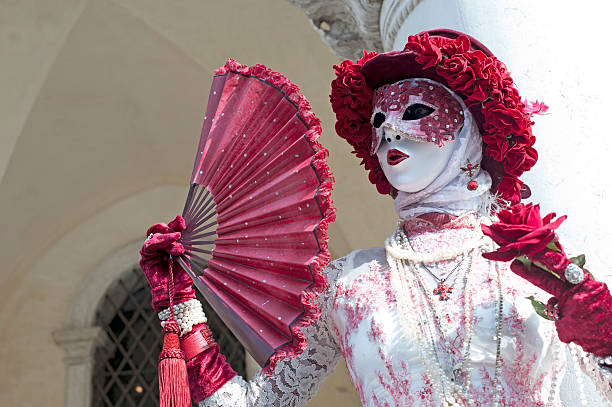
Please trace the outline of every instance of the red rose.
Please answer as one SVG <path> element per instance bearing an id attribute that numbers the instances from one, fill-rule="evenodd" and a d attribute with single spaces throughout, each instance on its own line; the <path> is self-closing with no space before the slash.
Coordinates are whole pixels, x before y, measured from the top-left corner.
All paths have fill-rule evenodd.
<path id="1" fill-rule="evenodd" d="M 505 160 L 507 152 L 511 149 L 506 138 L 498 133 L 489 134 L 488 132 L 483 135 L 483 141 L 486 145 L 485 154 L 492 157 L 497 161 L 501 162 Z"/>
<path id="2" fill-rule="evenodd" d="M 363 55 L 356 63 L 361 66 L 366 62 L 371 59 L 378 55 L 378 53 L 374 51 L 369 52 L 365 50 L 363 50 Z"/>
<path id="3" fill-rule="evenodd" d="M 526 116 L 518 109 L 510 108 L 503 104 L 498 103 L 496 104 L 487 104 L 483 110 L 486 122 L 486 130 L 493 132 L 495 129 L 513 133 L 521 133 L 528 127 L 530 123 Z"/>
<path id="4" fill-rule="evenodd" d="M 344 89 L 349 92 L 355 93 L 356 92 L 363 92 L 367 88 L 363 74 L 360 71 L 360 67 L 353 64 L 349 65 L 344 63 L 348 61 L 344 61 L 340 67 L 334 66 L 337 77 L 332 83 L 333 85 Z"/>
<path id="5" fill-rule="evenodd" d="M 465 35 L 461 35 L 454 39 L 444 39 L 447 40 L 440 44 L 440 48 L 442 53 L 447 56 L 453 56 L 457 54 L 462 54 L 468 52 L 470 48 L 470 42 L 469 38 Z"/>
<path id="6" fill-rule="evenodd" d="M 346 108 L 363 111 L 371 111 L 371 98 L 364 97 L 364 93 L 351 93 L 346 88 L 332 85 L 332 91 L 330 95 L 330 100 L 332 108 L 337 115 L 340 110 Z"/>
<path id="7" fill-rule="evenodd" d="M 370 122 L 371 110 L 366 107 L 364 107 L 357 109 L 353 109 L 346 105 L 338 105 L 334 110 L 336 114 L 337 121 L 347 118 L 351 120 L 362 122 Z"/>
<path id="8" fill-rule="evenodd" d="M 501 90 L 508 87 L 512 87 L 512 80 L 504 64 L 502 63 L 494 57 L 488 57 L 483 64 L 482 69 L 482 78 L 487 80 L 489 88 L 493 90 Z"/>
<path id="9" fill-rule="evenodd" d="M 468 62 L 462 55 L 458 55 L 446 59 L 436 67 L 436 73 L 447 80 L 449 86 L 454 89 L 465 89 L 473 86 L 475 79 L 475 75 L 471 67 L 469 67 Z"/>
<path id="10" fill-rule="evenodd" d="M 338 110 L 344 106 L 347 106 L 352 109 L 361 109 L 370 110 L 372 101 L 372 90 L 366 86 L 364 75 L 360 71 L 360 67 L 354 64 L 350 61 L 346 60 L 339 66 L 334 66 L 337 77 L 332 83 L 332 91 L 330 95 L 330 100 L 334 111 L 338 114 Z"/>
<path id="11" fill-rule="evenodd" d="M 536 162 L 538 157 L 536 150 L 531 147 L 527 147 L 523 145 L 516 144 L 516 145 L 509 149 L 506 155 L 506 158 L 504 162 L 504 168 L 507 174 L 517 177 L 521 175 L 522 173 L 531 169 Z"/>
<path id="12" fill-rule="evenodd" d="M 439 47 L 430 39 L 428 33 L 419 36 L 417 35 L 410 36 L 404 50 L 414 51 L 417 53 L 416 58 L 417 63 L 423 65 L 423 70 L 437 65 L 442 59 L 442 54 Z"/>
<path id="13" fill-rule="evenodd" d="M 364 146 L 369 149 L 370 146 L 371 128 L 369 121 L 365 121 L 359 117 L 352 117 L 345 115 L 337 120 L 335 127 L 337 134 L 348 141 L 353 147 Z"/>
<path id="14" fill-rule="evenodd" d="M 350 60 L 349 61 L 348 59 L 341 62 L 340 65 L 334 65 L 333 68 L 336 75 L 336 76 L 340 76 L 344 75 L 347 71 L 354 70 L 356 69 L 359 70 L 359 66 L 354 63 Z"/>
<path id="15" fill-rule="evenodd" d="M 465 102 L 467 106 L 471 106 L 476 104 L 480 104 L 489 98 L 489 90 L 487 86 L 485 81 L 477 80 L 472 87 L 464 92 L 467 96 Z"/>
<path id="16" fill-rule="evenodd" d="M 527 147 L 532 147 L 536 140 L 535 136 L 533 135 L 531 127 L 528 127 L 526 130 L 518 134 L 512 134 L 510 139 L 510 143 L 513 146 L 518 144 L 519 145 Z"/>
<path id="17" fill-rule="evenodd" d="M 541 219 L 539 205 L 527 204 L 516 204 L 508 210 L 503 210 L 498 213 L 499 222 L 495 222 L 491 226 L 482 225 L 483 233 L 491 238 L 500 246 L 495 252 L 483 253 L 483 257 L 490 260 L 507 261 L 511 260 L 522 255 L 530 256 L 542 251 L 556 237 L 554 232 L 565 219 L 565 215 L 550 223 L 556 215 L 552 213 Z"/>
<path id="18" fill-rule="evenodd" d="M 500 182 L 497 188 L 497 192 L 499 192 L 502 198 L 508 201 L 512 204 L 520 203 L 521 198 L 521 194 L 520 190 L 523 183 L 517 178 L 509 176 L 504 176 Z"/>

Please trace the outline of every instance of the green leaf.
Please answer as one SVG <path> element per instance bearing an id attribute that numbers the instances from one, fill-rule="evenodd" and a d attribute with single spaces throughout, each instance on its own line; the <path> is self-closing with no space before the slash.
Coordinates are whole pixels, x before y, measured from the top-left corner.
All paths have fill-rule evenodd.
<path id="1" fill-rule="evenodd" d="M 525 255 L 522 255 L 518 257 L 515 259 L 519 261 L 530 271 L 531 271 L 531 267 L 532 263 Z"/>
<path id="2" fill-rule="evenodd" d="M 528 296 L 530 297 L 525 297 L 530 300 L 532 305 L 534 309 L 537 314 L 545 319 L 553 321 L 554 319 L 546 314 L 547 310 L 547 309 L 546 305 L 542 302 L 538 300 L 533 296 Z"/>
<path id="3" fill-rule="evenodd" d="M 551 250 L 556 252 L 560 253 L 561 251 L 557 245 L 556 244 L 555 239 L 551 240 L 546 247 Z"/>
<path id="4" fill-rule="evenodd" d="M 585 263 L 585 255 L 583 254 L 580 255 L 575 257 L 570 258 L 569 260 L 574 264 L 582 268 L 584 267 Z"/>

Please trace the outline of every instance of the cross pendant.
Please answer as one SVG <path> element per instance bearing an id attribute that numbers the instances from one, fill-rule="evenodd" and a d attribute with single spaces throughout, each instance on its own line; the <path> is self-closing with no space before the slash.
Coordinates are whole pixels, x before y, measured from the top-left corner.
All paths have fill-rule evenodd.
<path id="1" fill-rule="evenodd" d="M 439 295 L 439 300 L 441 301 L 445 301 L 449 299 L 450 298 L 448 294 L 452 293 L 454 287 L 446 285 L 444 282 L 440 282 L 439 284 L 433 291 L 434 294 Z"/>

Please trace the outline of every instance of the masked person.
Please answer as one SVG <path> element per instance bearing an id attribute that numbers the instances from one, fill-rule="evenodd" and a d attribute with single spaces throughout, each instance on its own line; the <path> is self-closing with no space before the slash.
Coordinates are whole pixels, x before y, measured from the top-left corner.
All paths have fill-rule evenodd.
<path id="1" fill-rule="evenodd" d="M 540 218 L 538 206 L 522 205 L 498 213 L 501 221 L 491 225 L 491 214 L 528 196 L 530 190 L 518 178 L 537 162 L 530 116 L 540 107 L 523 104 L 504 65 L 474 38 L 449 30 L 435 30 L 410 37 L 405 49 L 381 54 L 367 53 L 358 62 L 346 61 L 335 67 L 337 77 L 332 84 L 331 103 L 337 117 L 336 132 L 350 143 L 380 193 L 393 195 L 400 222 L 383 247 L 356 251 L 330 263 L 326 271 L 329 288 L 320 296 L 321 316 L 304 330 L 307 346 L 297 357 L 279 361 L 272 373 L 260 372 L 249 382 L 235 375 L 215 345 L 198 345 L 195 336 L 211 337 L 187 275 L 178 266 L 175 270 L 175 300 L 178 308 L 192 397 L 203 406 L 305 406 L 342 355 L 364 406 L 562 406 L 561 384 L 566 368 L 566 342 L 584 373 L 591 379 L 602 397 L 612 401 L 610 371 L 612 348 L 612 298 L 607 288 L 569 260 L 553 232 L 563 219 Z M 157 224 L 148 231 L 153 237 L 144 244 L 141 264 L 152 287 L 154 308 L 161 310 L 168 306 L 163 270 L 166 253 L 177 255 L 185 251 L 177 241 L 184 226 L 179 217 L 169 225 Z M 554 295 L 538 312 L 554 322 L 539 317 L 527 297 L 546 298 Z M 564 380 L 579 391 L 583 405 L 587 405 L 580 375 Z M 483 232 L 500 244 L 499 249 Z"/>

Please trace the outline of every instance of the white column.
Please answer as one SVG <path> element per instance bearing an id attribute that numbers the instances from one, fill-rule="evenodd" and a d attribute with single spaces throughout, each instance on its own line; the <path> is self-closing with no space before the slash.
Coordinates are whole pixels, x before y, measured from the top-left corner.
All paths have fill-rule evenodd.
<path id="1" fill-rule="evenodd" d="M 108 352 L 112 347 L 110 342 L 104 331 L 99 327 L 83 328 L 67 329 L 53 332 L 53 338 L 56 344 L 65 350 L 66 374 L 65 403 L 65 407 L 85 407 L 90 405 L 91 401 L 92 374 L 94 363 L 94 355 L 95 349 L 99 346 L 104 346 Z"/>
<path id="2" fill-rule="evenodd" d="M 409 35 L 433 28 L 450 28 L 468 33 L 482 42 L 508 67 L 522 96 L 530 100 L 542 100 L 550 106 L 550 115 L 535 117 L 534 133 L 537 137 L 536 148 L 539 153 L 539 161 L 531 171 L 522 177 L 532 188 L 531 201 L 541 203 L 543 211 L 569 215 L 559 231 L 563 241 L 587 256 L 587 264 L 598 278 L 612 282 L 612 268 L 610 264 L 612 233 L 612 146 L 612 85 L 609 76 L 612 71 L 612 49 L 609 45 L 610 7 L 608 2 L 594 0 L 579 2 L 552 0 L 384 0 L 380 18 L 382 42 L 385 49 L 402 49 Z"/>

